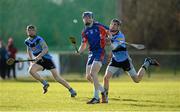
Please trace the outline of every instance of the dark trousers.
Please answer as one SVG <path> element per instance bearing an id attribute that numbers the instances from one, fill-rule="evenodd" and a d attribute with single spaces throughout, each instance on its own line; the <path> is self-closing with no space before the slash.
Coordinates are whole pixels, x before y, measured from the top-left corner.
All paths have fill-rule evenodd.
<path id="1" fill-rule="evenodd" d="M 11 70 L 13 74 L 13 78 L 16 79 L 16 75 L 15 64 L 8 66 L 7 74 L 8 78 L 11 78 L 11 74 L 10 76 Z"/>
<path id="2" fill-rule="evenodd" d="M 5 79 L 6 78 L 7 70 L 7 66 L 5 61 L 0 61 L 0 75 L 2 79 Z"/>

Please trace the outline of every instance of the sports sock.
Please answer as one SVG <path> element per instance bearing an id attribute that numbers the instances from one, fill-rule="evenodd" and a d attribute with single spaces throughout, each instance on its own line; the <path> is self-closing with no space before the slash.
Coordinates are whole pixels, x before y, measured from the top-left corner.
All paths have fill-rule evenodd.
<path id="1" fill-rule="evenodd" d="M 99 90 L 94 90 L 94 98 L 99 99 Z"/>
<path id="2" fill-rule="evenodd" d="M 45 80 L 43 80 L 42 83 L 44 86 L 48 84 L 49 83 Z"/>
<path id="3" fill-rule="evenodd" d="M 73 94 L 76 92 L 71 88 L 70 87 L 69 91 L 72 95 Z"/>
<path id="4" fill-rule="evenodd" d="M 145 62 L 144 63 L 142 66 L 146 71 L 150 65 L 151 64 L 147 61 Z"/>
<path id="5" fill-rule="evenodd" d="M 102 92 L 106 91 L 105 90 L 102 86 L 103 85 L 99 85 L 98 89 Z"/>
<path id="6" fill-rule="evenodd" d="M 104 88 L 105 92 L 108 92 L 108 89 L 106 88 Z"/>

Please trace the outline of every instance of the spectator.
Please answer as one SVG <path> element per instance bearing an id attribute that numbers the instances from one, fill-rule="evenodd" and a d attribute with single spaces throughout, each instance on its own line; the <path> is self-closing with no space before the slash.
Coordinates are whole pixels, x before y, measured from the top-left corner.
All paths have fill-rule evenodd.
<path id="1" fill-rule="evenodd" d="M 8 40 L 7 49 L 9 55 L 9 59 L 10 58 L 16 59 L 16 56 L 17 50 L 14 46 L 13 38 L 11 36 Z M 10 74 L 12 70 L 13 72 L 13 76 L 15 80 L 16 78 L 16 74 L 15 67 L 15 63 L 13 64 L 8 66 L 8 68 L 7 75 L 9 79 L 11 76 Z"/>
<path id="2" fill-rule="evenodd" d="M 2 79 L 5 79 L 6 75 L 7 71 L 6 73 L 7 69 L 7 66 L 6 61 L 8 58 L 8 54 L 6 49 L 4 45 L 3 44 L 2 40 L 0 38 L 0 75 Z"/>

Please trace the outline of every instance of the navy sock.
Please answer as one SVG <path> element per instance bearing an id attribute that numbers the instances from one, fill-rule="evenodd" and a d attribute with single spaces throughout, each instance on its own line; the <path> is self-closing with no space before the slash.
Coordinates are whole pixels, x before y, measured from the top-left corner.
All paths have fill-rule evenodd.
<path id="1" fill-rule="evenodd" d="M 71 88 L 70 87 L 69 92 L 72 94 L 76 92 Z"/>
<path id="2" fill-rule="evenodd" d="M 47 85 L 49 83 L 45 80 L 43 80 L 42 83 L 43 85 Z"/>

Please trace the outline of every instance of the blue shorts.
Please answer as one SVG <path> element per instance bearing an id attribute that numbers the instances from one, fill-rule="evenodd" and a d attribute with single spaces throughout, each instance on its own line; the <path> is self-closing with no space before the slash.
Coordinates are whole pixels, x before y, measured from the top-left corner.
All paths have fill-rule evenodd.
<path id="1" fill-rule="evenodd" d="M 105 53 L 104 48 L 103 50 L 95 51 L 92 52 L 92 51 L 89 52 L 88 57 L 87 65 L 91 65 L 93 62 L 94 61 L 103 61 L 105 56 Z"/>

